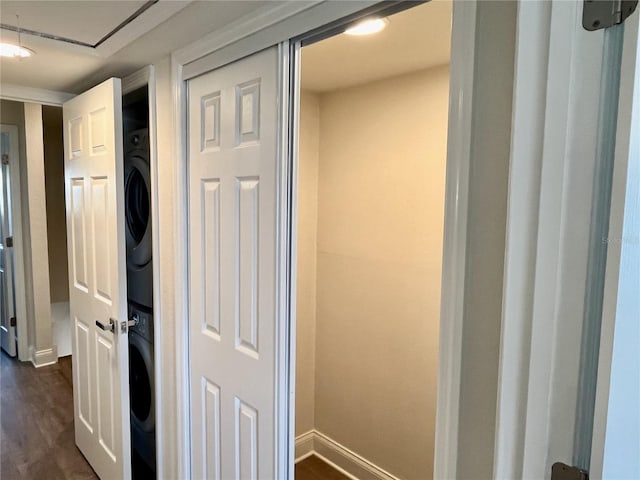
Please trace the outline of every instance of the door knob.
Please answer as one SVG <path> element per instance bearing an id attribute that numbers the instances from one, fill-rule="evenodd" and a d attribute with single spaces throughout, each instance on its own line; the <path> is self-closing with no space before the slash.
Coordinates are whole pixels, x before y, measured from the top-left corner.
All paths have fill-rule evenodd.
<path id="1" fill-rule="evenodd" d="M 96 321 L 96 326 L 97 326 L 104 331 L 109 331 L 113 332 L 115 328 L 115 323 L 113 319 L 109 319 L 109 323 L 110 324 L 106 325 L 101 322 L 97 320 Z"/>

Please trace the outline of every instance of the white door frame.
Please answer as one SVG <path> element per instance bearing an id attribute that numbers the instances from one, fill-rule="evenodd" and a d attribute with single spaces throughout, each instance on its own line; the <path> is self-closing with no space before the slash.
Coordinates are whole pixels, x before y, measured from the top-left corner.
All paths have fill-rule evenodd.
<path id="1" fill-rule="evenodd" d="M 471 112 L 473 97 L 473 75 L 476 56 L 475 44 L 476 2 L 454 2 L 453 25 L 448 156 L 445 216 L 445 241 L 442 298 L 442 310 L 436 439 L 435 478 L 456 478 L 460 384 L 461 378 L 464 281 L 466 272 L 467 218 L 470 153 L 472 133 Z M 319 2 L 311 3 L 290 1 L 276 6 L 269 6 L 173 54 L 171 61 L 171 81 L 174 113 L 175 155 L 177 166 L 176 185 L 176 245 L 187 245 L 187 169 L 186 80 L 273 45 L 284 42 L 282 51 L 288 50 L 287 41 L 378 4 L 374 1 L 346 2 Z M 278 299 L 277 332 L 280 342 L 278 357 L 278 390 L 286 394 L 279 406 L 282 422 L 288 423 L 279 427 L 288 429 L 288 457 L 279 459 L 283 468 L 292 468 L 294 456 L 293 415 L 293 385 L 295 358 L 295 340 L 293 336 L 294 322 L 292 315 L 295 297 L 288 288 L 290 284 L 292 254 L 286 241 L 280 241 L 280 268 L 286 278 L 278 278 Z M 177 406 L 180 413 L 177 427 L 178 473 L 180 477 L 189 478 L 189 378 L 187 253 L 184 248 L 177 248 L 175 262 L 175 299 L 177 379 L 178 392 Z M 295 199 L 288 205 L 288 189 L 292 186 L 289 157 L 279 172 L 279 200 L 284 209 L 278 214 L 282 238 L 287 238 Z M 288 121 L 289 106 L 283 101 L 281 130 L 283 148 L 291 148 Z M 282 83 L 287 93 L 289 77 L 284 75 Z M 287 54 L 282 59 L 287 71 L 290 60 Z M 283 457 L 287 448 L 281 447 Z"/>
<path id="2" fill-rule="evenodd" d="M 122 96 L 140 88 L 147 87 L 148 95 L 150 167 L 152 246 L 153 284 L 154 357 L 155 415 L 156 457 L 156 472 L 157 478 L 167 477 L 164 473 L 166 465 L 164 451 L 164 425 L 168 414 L 164 412 L 162 363 L 163 349 L 162 350 L 164 329 L 162 327 L 163 318 L 160 285 L 161 271 L 160 248 L 160 225 L 158 191 L 158 160 L 157 137 L 156 73 L 154 65 L 148 65 L 122 79 Z"/>
<path id="3" fill-rule="evenodd" d="M 19 132 L 17 126 L 2 124 L 1 128 L 3 132 L 9 133 L 9 139 L 11 146 L 9 161 L 11 172 L 11 200 L 13 224 L 13 262 L 16 326 L 18 337 L 18 360 L 23 361 L 29 360 L 29 350 L 28 346 L 26 294 L 22 226 L 21 190 L 20 185 L 20 155 Z"/>
<path id="4" fill-rule="evenodd" d="M 615 93 L 610 82 L 615 62 L 602 53 L 613 48 L 611 32 L 588 32 L 581 27 L 583 1 L 525 2 L 519 3 L 515 66 L 514 103 L 509 180 L 509 204 L 504 280 L 502 330 L 494 466 L 494 478 L 549 478 L 552 463 L 581 464 L 586 454 L 590 419 L 583 400 L 595 384 L 595 368 L 585 366 L 585 355 L 597 355 L 599 338 L 584 330 L 598 323 L 597 312 L 598 292 L 593 289 L 594 279 L 604 276 L 603 267 L 595 265 L 593 247 L 601 240 L 593 236 L 604 217 L 594 209 L 607 190 L 605 174 L 595 168 L 611 152 L 612 134 L 600 135 L 610 125 L 612 112 L 607 103 L 600 100 L 601 92 Z M 637 27 L 638 17 L 637 12 L 625 22 L 625 42 Z M 617 150 L 616 169 L 626 165 L 627 159 Z M 618 125 L 618 136 L 630 127 L 627 120 Z M 613 205 L 620 201 L 620 191 L 614 191 Z"/>

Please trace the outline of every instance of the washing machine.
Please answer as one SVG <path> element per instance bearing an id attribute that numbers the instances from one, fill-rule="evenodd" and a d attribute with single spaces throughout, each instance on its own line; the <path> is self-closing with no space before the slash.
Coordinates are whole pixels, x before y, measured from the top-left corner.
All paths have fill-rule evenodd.
<path id="1" fill-rule="evenodd" d="M 153 317 L 150 310 L 129 304 L 129 319 L 137 319 L 138 324 L 129 328 L 129 376 L 130 398 L 131 436 L 132 460 L 132 471 L 134 479 L 146 479 L 155 478 L 156 453 L 155 442 L 155 396 L 154 373 L 153 322 Z"/>
<path id="2" fill-rule="evenodd" d="M 138 129 L 125 135 L 124 162 L 125 210 L 128 300 L 151 309 L 153 305 L 153 278 L 152 259 L 151 198 L 149 138 L 148 129 Z"/>

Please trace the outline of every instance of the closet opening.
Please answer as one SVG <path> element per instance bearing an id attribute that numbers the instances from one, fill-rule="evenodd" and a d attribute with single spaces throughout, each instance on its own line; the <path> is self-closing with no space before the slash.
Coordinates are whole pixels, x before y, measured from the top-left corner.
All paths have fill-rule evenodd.
<path id="1" fill-rule="evenodd" d="M 433 478 L 438 364 L 449 97 L 449 74 L 452 2 L 431 1 L 388 16 L 375 15 L 352 31 L 342 27 L 301 44 L 295 257 L 296 275 L 295 475 L 297 480 L 320 478 Z"/>

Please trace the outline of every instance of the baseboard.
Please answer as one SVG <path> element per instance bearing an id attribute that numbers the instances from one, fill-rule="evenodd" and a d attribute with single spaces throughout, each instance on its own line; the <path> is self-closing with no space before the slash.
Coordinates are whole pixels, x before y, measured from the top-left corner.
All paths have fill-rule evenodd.
<path id="1" fill-rule="evenodd" d="M 295 463 L 305 459 L 314 453 L 314 429 L 307 432 L 296 437 L 295 442 Z"/>
<path id="2" fill-rule="evenodd" d="M 46 349 L 36 351 L 32 345 L 29 349 L 30 353 L 30 358 L 33 365 L 37 368 L 43 367 L 49 365 L 55 364 L 58 358 L 57 353 L 57 348 L 56 346 Z"/>
<path id="3" fill-rule="evenodd" d="M 296 463 L 311 455 L 316 455 L 353 480 L 400 480 L 395 476 L 383 469 L 322 433 L 316 430 L 312 430 L 296 437 L 295 447 Z"/>

